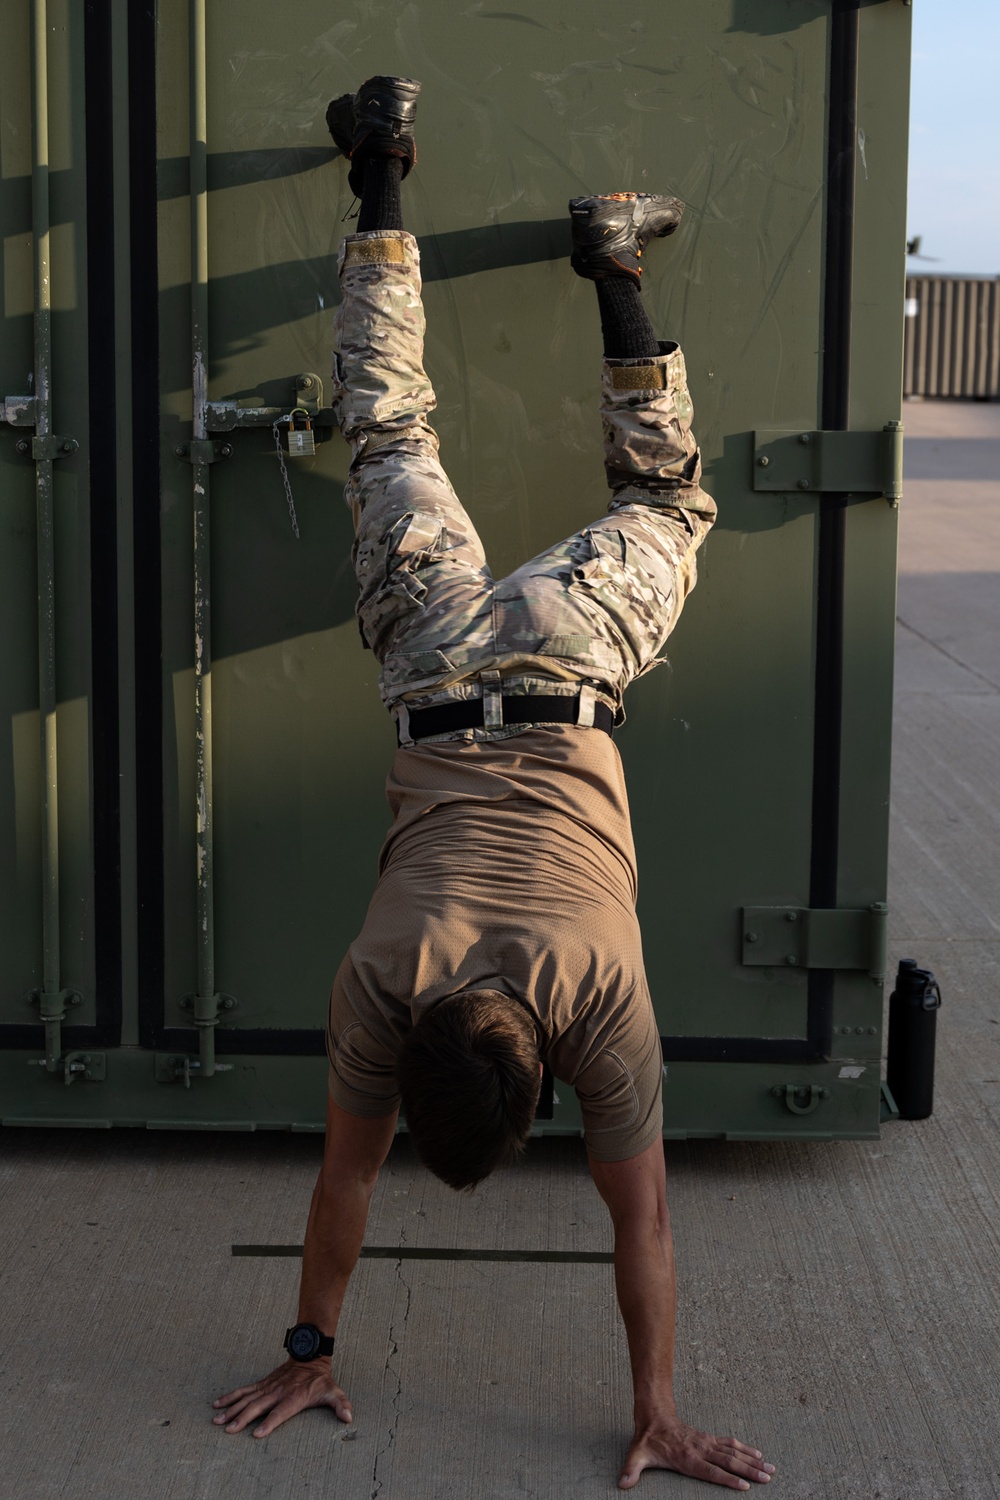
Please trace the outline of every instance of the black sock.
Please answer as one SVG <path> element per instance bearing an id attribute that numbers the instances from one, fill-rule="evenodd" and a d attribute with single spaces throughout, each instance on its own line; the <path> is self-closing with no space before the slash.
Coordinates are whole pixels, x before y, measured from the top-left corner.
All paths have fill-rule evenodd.
<path id="1" fill-rule="evenodd" d="M 358 232 L 381 230 L 402 230 L 401 188 L 403 160 L 396 156 L 372 154 L 364 160 L 364 181 L 358 225 Z"/>
<path id="2" fill-rule="evenodd" d="M 616 359 L 652 357 L 660 353 L 659 344 L 643 304 L 640 287 L 627 276 L 613 276 L 595 280 L 600 310 L 605 357 Z"/>

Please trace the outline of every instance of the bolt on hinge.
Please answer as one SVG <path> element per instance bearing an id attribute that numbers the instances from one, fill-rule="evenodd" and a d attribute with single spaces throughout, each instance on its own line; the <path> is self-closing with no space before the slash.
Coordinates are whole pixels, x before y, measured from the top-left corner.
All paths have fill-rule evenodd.
<path id="1" fill-rule="evenodd" d="M 230 443 L 208 439 L 191 439 L 175 446 L 174 455 L 193 464 L 199 463 L 210 464 L 226 460 L 232 456 L 234 450 Z"/>
<path id="2" fill-rule="evenodd" d="M 66 457 L 78 451 L 80 442 L 71 437 L 48 434 L 44 436 L 26 437 L 19 438 L 15 444 L 15 451 L 23 455 L 30 454 L 34 463 Z"/>
<path id="3" fill-rule="evenodd" d="M 47 997 L 50 1005 L 57 1005 L 77 1007 L 83 1003 L 83 996 L 80 992 L 66 988 L 59 991 L 54 995 Z M 34 1006 L 40 1005 L 44 994 L 40 988 L 26 991 L 23 997 L 24 1003 Z"/>
<path id="4" fill-rule="evenodd" d="M 212 997 L 215 1004 L 215 1009 L 228 1011 L 237 1008 L 238 1002 L 235 997 L 226 993 L 221 993 Z M 190 1010 L 195 1008 L 198 997 L 192 993 L 181 998 L 178 1004 L 181 1009 Z"/>

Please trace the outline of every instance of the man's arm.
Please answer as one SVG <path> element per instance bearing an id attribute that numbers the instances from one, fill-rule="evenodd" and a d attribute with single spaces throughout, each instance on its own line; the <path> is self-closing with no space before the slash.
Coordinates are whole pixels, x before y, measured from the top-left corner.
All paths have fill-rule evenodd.
<path id="1" fill-rule="evenodd" d="M 348 1282 L 361 1250 L 372 1192 L 395 1135 L 396 1113 L 372 1120 L 350 1115 L 329 1099 L 324 1157 L 313 1195 L 305 1239 L 297 1321 L 313 1323 L 326 1335 L 335 1334 Z M 223 1409 L 212 1421 L 234 1434 L 266 1414 L 253 1436 L 264 1437 L 301 1410 L 328 1404 L 342 1421 L 352 1421 L 350 1400 L 332 1377 L 332 1357 L 321 1357 L 303 1364 L 288 1359 L 258 1383 L 231 1391 L 215 1400 L 212 1406 Z"/>
<path id="2" fill-rule="evenodd" d="M 645 1468 L 663 1468 L 729 1487 L 748 1490 L 750 1481 L 767 1483 L 775 1469 L 761 1462 L 761 1453 L 731 1438 L 720 1438 L 695 1430 L 678 1418 L 673 1393 L 673 1373 L 676 1296 L 672 1235 L 667 1204 L 662 1140 L 657 1139 L 641 1155 L 619 1162 L 590 1161 L 591 1175 L 611 1214 L 615 1235 L 615 1270 L 617 1297 L 628 1337 L 634 1392 L 634 1436 L 619 1477 L 619 1488 L 633 1488 Z"/>

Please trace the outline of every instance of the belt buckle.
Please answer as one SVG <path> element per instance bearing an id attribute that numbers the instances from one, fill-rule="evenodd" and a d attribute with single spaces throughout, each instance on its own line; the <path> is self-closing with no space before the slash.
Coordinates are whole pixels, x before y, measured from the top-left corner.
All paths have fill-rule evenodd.
<path id="1" fill-rule="evenodd" d="M 500 672 L 494 668 L 480 673 L 480 681 L 482 685 L 483 727 L 488 730 L 501 729 L 504 725 L 502 681 Z"/>

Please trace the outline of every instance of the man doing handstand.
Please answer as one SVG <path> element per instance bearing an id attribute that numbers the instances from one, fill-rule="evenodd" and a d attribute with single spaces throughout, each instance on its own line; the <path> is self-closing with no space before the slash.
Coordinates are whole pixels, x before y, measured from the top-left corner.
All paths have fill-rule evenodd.
<path id="1" fill-rule="evenodd" d="M 333 405 L 353 456 L 345 497 L 353 512 L 361 630 L 381 666 L 380 692 L 396 723 L 399 744 L 386 787 L 393 816 L 368 914 L 333 983 L 329 1020 L 330 1091 L 325 1152 L 305 1235 L 298 1324 L 285 1335 L 289 1359 L 261 1381 L 216 1399 L 216 1424 L 265 1436 L 303 1408 L 325 1405 L 352 1421 L 351 1402 L 332 1376 L 331 1354 L 346 1287 L 361 1250 L 369 1203 L 402 1106 L 416 1153 L 452 1188 L 469 1188 L 524 1149 L 535 1116 L 542 1062 L 578 1092 L 590 1171 L 614 1221 L 616 1290 L 631 1353 L 635 1426 L 618 1484 L 629 1489 L 646 1468 L 666 1468 L 737 1489 L 769 1480 L 774 1469 L 750 1446 L 697 1431 L 679 1419 L 673 1400 L 675 1281 L 662 1145 L 662 1060 L 637 925 L 635 859 L 621 763 L 611 737 L 627 684 L 653 666 L 695 581 L 695 553 L 715 519 L 715 503 L 702 489 L 683 359 L 677 344 L 656 341 L 639 293 L 645 244 L 676 229 L 683 207 L 675 198 L 621 193 L 572 201 L 573 269 L 597 285 L 605 347 L 601 406 L 611 498 L 609 514 L 500 580 L 492 579 L 479 538 L 442 469 L 428 416 L 436 402 L 422 363 L 424 322 L 417 243 L 402 227 L 400 184 L 414 162 L 413 125 L 419 84 L 378 76 L 331 105 L 327 117 L 334 140 L 351 162 L 349 182 L 362 203 L 357 230 L 339 251 L 342 299 L 337 316 Z"/>

